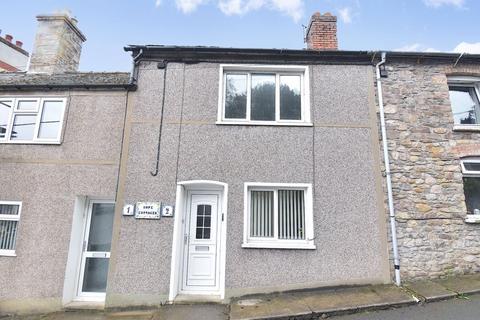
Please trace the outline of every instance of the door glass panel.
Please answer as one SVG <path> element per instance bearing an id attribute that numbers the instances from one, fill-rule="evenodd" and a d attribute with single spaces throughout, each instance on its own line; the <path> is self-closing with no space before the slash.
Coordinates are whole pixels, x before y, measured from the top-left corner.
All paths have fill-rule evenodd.
<path id="1" fill-rule="evenodd" d="M 93 203 L 92 208 L 92 212 L 89 235 L 87 251 L 93 251 L 110 252 L 111 244 L 113 222 L 114 210 L 114 203 Z"/>
<path id="2" fill-rule="evenodd" d="M 63 101 L 45 101 L 41 117 L 39 129 L 38 138 L 47 139 L 56 139 L 58 135 L 61 125 L 60 121 L 63 114 Z"/>
<path id="3" fill-rule="evenodd" d="M 252 74 L 251 79 L 251 120 L 256 120 L 271 121 L 275 120 L 275 75 L 267 74 Z"/>
<path id="4" fill-rule="evenodd" d="M 7 126 L 9 119 L 10 111 L 12 107 L 12 102 L 10 101 L 0 101 L 0 138 L 5 138 L 6 134 Z"/>
<path id="5" fill-rule="evenodd" d="M 14 119 L 11 135 L 11 140 L 33 140 L 36 119 L 36 115 L 16 115 Z"/>
<path id="6" fill-rule="evenodd" d="M 197 207 L 197 211 L 196 234 L 196 239 L 210 239 L 211 221 L 211 205 L 198 205 Z"/>
<path id="7" fill-rule="evenodd" d="M 105 292 L 106 290 L 107 278 L 109 258 L 86 258 L 84 276 L 82 290 L 84 292 Z"/>

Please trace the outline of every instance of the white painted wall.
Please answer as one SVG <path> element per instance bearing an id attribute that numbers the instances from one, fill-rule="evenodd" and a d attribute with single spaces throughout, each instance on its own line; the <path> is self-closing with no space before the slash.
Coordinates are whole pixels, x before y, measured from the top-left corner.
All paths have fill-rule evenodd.
<path id="1" fill-rule="evenodd" d="M 20 70 L 20 71 L 24 71 L 26 70 L 29 57 L 12 48 L 6 44 L 2 42 L 0 42 L 0 61 L 4 62 Z M 2 70 L 1 67 L 0 70 Z"/>

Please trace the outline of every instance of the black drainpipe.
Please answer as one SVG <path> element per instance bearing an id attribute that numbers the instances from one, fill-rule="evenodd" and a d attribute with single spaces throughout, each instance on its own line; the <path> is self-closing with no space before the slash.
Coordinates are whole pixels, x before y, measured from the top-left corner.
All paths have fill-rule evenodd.
<path id="1" fill-rule="evenodd" d="M 161 118 L 160 120 L 159 131 L 157 149 L 156 163 L 155 170 L 149 172 L 153 176 L 157 176 L 159 171 L 159 164 L 161 145 L 162 132 L 163 122 L 164 107 L 165 101 L 166 86 L 166 82 L 167 66 L 168 62 L 167 60 L 163 60 L 160 62 L 158 62 L 157 67 L 158 69 L 162 69 L 164 70 L 163 81 L 162 100 L 161 105 Z"/>

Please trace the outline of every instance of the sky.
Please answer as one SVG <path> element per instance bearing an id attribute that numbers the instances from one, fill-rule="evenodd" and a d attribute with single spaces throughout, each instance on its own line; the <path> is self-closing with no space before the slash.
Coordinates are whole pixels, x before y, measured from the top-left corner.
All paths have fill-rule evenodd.
<path id="1" fill-rule="evenodd" d="M 10 34 L 17 40 L 23 41 L 25 50 L 31 52 L 36 30 L 36 15 L 68 10 L 79 20 L 78 27 L 88 37 L 83 49 L 80 64 L 80 71 L 131 71 L 131 57 L 122 48 L 130 44 L 193 45 L 249 48 L 278 48 L 301 49 L 305 47 L 303 40 L 304 25 L 308 25 L 310 17 L 314 12 L 330 12 L 338 17 L 338 32 L 339 50 L 387 50 L 461 52 L 480 53 L 480 20 L 478 16 L 480 9 L 480 0 L 185 0 L 1 0 L 0 23 L 1 35 Z"/>

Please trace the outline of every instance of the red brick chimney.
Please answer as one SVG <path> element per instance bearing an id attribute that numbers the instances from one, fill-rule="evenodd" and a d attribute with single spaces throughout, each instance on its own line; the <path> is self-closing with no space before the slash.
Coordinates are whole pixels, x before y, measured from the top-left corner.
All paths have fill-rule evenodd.
<path id="1" fill-rule="evenodd" d="M 307 44 L 307 49 L 314 50 L 338 50 L 337 31 L 337 17 L 328 12 L 322 15 L 320 12 L 317 12 L 312 15 L 306 34 L 305 41 Z"/>

